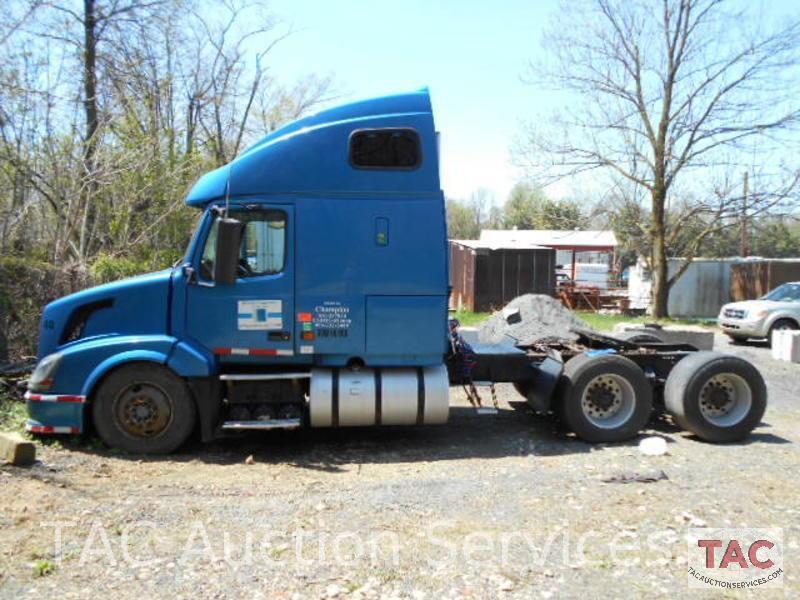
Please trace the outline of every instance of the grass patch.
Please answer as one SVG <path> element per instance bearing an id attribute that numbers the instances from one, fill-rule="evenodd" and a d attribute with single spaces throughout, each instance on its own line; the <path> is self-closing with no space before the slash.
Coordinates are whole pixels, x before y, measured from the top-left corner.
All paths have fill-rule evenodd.
<path id="1" fill-rule="evenodd" d="M 15 431 L 23 431 L 27 416 L 25 404 L 21 402 L 12 399 L 0 392 L 0 430 Z"/>
<path id="2" fill-rule="evenodd" d="M 664 325 L 697 325 L 706 326 L 713 325 L 714 320 L 704 319 L 674 319 L 670 318 L 662 319 L 655 319 L 649 316 L 634 317 L 618 314 L 601 314 L 590 311 L 574 311 L 575 315 L 583 320 L 592 328 L 598 331 L 613 331 L 614 327 L 619 323 L 658 323 Z"/>
<path id="3" fill-rule="evenodd" d="M 457 319 L 462 326 L 475 326 L 490 316 L 493 313 L 487 312 L 474 312 L 463 310 L 460 310 L 450 313 L 450 317 Z"/>
<path id="4" fill-rule="evenodd" d="M 33 573 L 35 577 L 44 577 L 54 572 L 56 568 L 56 564 L 51 561 L 45 559 L 43 560 L 39 560 L 34 563 L 33 569 Z"/>
<path id="5" fill-rule="evenodd" d="M 619 323 L 658 323 L 664 325 L 691 325 L 712 326 L 716 323 L 714 319 L 655 319 L 649 316 L 641 316 L 637 317 L 618 314 L 601 314 L 591 311 L 574 311 L 574 314 L 583 320 L 593 329 L 603 332 L 613 331 L 615 325 Z M 474 312 L 462 310 L 449 313 L 452 318 L 456 318 L 462 326 L 475 326 L 490 316 L 492 312 Z"/>

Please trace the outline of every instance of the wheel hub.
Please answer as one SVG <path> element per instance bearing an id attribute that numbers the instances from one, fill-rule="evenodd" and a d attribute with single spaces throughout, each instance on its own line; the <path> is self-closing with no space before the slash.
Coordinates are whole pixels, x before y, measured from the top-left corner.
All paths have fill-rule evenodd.
<path id="1" fill-rule="evenodd" d="M 610 388 L 604 385 L 603 385 L 592 388 L 589 392 L 588 398 L 590 403 L 601 410 L 608 410 L 615 404 L 615 394 Z"/>
<path id="2" fill-rule="evenodd" d="M 714 408 L 721 409 L 730 403 L 731 399 L 728 390 L 721 386 L 715 385 L 709 390 L 707 404 Z"/>
<path id="3" fill-rule="evenodd" d="M 699 409 L 702 417 L 712 424 L 718 427 L 731 427 L 737 425 L 747 418 L 753 403 L 753 393 L 749 384 L 741 375 L 731 372 L 719 373 L 708 379 L 701 389 L 699 396 Z"/>
<path id="4" fill-rule="evenodd" d="M 618 383 L 613 379 L 609 377 L 597 377 L 589 386 L 583 401 L 584 409 L 588 415 L 601 419 L 605 419 L 615 414 L 620 408 L 622 401 L 622 392 Z"/>
<path id="5" fill-rule="evenodd" d="M 172 421 L 172 406 L 170 397 L 159 387 L 150 383 L 135 383 L 122 390 L 116 398 L 116 412 L 118 425 L 128 434 L 135 437 L 155 437 L 164 432 Z"/>
<path id="6" fill-rule="evenodd" d="M 701 409 L 707 416 L 722 416 L 726 414 L 734 404 L 734 397 L 735 393 L 730 383 L 725 378 L 719 377 L 714 377 L 704 387 L 701 393 Z"/>

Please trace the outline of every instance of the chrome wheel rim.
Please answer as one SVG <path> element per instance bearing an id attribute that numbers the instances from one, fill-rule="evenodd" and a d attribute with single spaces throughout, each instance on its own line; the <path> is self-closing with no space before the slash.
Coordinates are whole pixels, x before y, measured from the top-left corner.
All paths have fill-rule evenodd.
<path id="1" fill-rule="evenodd" d="M 594 426 L 604 429 L 613 429 L 624 425 L 632 416 L 635 410 L 636 398 L 633 387 L 627 379 L 619 375 L 609 373 L 596 376 L 588 382 L 583 391 L 581 401 L 583 416 Z"/>
<path id="2" fill-rule="evenodd" d="M 700 412 L 707 421 L 719 427 L 729 427 L 734 426 L 743 421 L 752 408 L 752 391 L 745 379 L 735 373 L 722 373 L 709 378 L 701 389 L 699 398 L 700 402 Z"/>

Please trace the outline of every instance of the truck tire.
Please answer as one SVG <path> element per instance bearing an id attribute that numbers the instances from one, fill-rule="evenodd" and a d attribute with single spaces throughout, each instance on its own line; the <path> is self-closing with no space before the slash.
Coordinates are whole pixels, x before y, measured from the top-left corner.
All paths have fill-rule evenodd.
<path id="1" fill-rule="evenodd" d="M 591 442 L 616 442 L 633 438 L 647 423 L 652 412 L 653 398 L 652 389 L 642 370 L 630 359 L 615 354 L 582 354 L 571 359 L 566 363 L 559 388 L 559 413 L 563 422 L 581 439 Z"/>
<path id="2" fill-rule="evenodd" d="M 618 334 L 614 334 L 614 337 L 621 340 L 636 343 L 661 343 L 664 341 L 652 333 L 644 332 L 637 330 L 623 332 Z"/>
<path id="3" fill-rule="evenodd" d="M 767 392 L 763 377 L 753 365 L 738 357 L 715 352 L 704 351 L 691 354 L 683 359 L 673 368 L 666 381 L 664 396 L 666 408 L 680 426 L 706 441 L 721 443 L 737 441 L 745 437 L 760 423 L 766 408 Z"/>
<path id="4" fill-rule="evenodd" d="M 185 442 L 194 428 L 196 419 L 196 408 L 192 397 L 183 380 L 161 365 L 137 363 L 123 366 L 113 371 L 102 380 L 93 398 L 93 422 L 100 437 L 109 446 L 140 454 L 165 454 L 173 452 Z"/>

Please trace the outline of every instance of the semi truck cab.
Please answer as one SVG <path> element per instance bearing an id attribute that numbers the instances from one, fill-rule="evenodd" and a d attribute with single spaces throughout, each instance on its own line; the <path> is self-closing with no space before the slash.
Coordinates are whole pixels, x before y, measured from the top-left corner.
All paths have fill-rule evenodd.
<path id="1" fill-rule="evenodd" d="M 429 94 L 423 90 L 339 106 L 296 121 L 264 137 L 232 162 L 201 177 L 188 194 L 186 204 L 204 212 L 183 259 L 171 269 L 91 288 L 48 304 L 42 318 L 37 368 L 28 385 L 29 431 L 41 433 L 82 433 L 92 423 L 105 442 L 134 451 L 172 451 L 199 422 L 203 438 L 211 439 L 219 429 L 293 427 L 305 419 L 316 425 L 439 422 L 447 419 L 447 377 L 443 362 L 447 349 L 448 264 L 444 198 L 440 187 L 436 135 Z M 313 390 L 318 401 L 308 415 L 307 397 Z"/>

